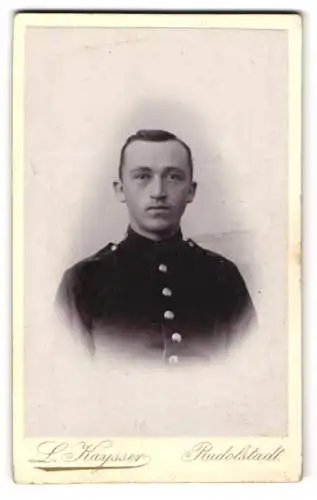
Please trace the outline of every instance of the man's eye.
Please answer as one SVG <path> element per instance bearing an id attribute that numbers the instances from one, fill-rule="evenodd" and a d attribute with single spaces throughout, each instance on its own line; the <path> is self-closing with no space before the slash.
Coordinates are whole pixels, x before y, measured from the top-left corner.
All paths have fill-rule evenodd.
<path id="1" fill-rule="evenodd" d="M 150 174 L 146 173 L 138 173 L 140 174 L 136 174 L 135 178 L 139 180 L 146 180 L 150 179 Z"/>
<path id="2" fill-rule="evenodd" d="M 181 174 L 175 173 L 170 173 L 168 176 L 169 179 L 174 181 L 175 180 L 179 181 L 183 179 L 183 176 Z"/>

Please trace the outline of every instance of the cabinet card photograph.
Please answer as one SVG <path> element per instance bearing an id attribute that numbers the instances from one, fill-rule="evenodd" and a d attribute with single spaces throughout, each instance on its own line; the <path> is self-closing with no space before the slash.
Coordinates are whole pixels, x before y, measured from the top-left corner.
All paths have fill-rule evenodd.
<path id="1" fill-rule="evenodd" d="M 13 303 L 13 443 L 14 479 L 21 483 L 298 481 L 301 477 L 301 246 L 300 223 L 301 165 L 301 17 L 296 14 L 17 13 L 13 22 Z"/>

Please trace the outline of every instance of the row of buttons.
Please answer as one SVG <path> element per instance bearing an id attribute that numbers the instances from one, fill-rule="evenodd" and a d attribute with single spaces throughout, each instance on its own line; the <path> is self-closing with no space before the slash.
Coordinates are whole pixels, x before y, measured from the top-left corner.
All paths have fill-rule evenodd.
<path id="1" fill-rule="evenodd" d="M 182 340 L 182 336 L 179 332 L 174 332 L 171 337 L 172 342 L 176 343 L 180 343 Z M 167 320 L 172 320 L 176 317 L 175 316 L 174 312 L 170 310 L 166 310 L 164 313 L 164 318 Z M 164 287 L 162 290 L 162 295 L 166 297 L 171 297 L 172 295 L 172 291 L 169 287 Z M 172 365 L 173 364 L 177 364 L 179 360 L 178 356 L 176 355 L 171 355 L 168 359 L 168 363 Z M 158 268 L 160 272 L 165 273 L 167 273 L 168 269 L 166 265 L 167 264 L 161 263 Z M 111 251 L 116 251 L 118 247 L 116 244 L 112 244 L 111 247 Z M 190 240 L 189 244 L 190 246 L 194 246 L 192 242 Z"/>
<path id="2" fill-rule="evenodd" d="M 180 343 L 182 341 L 182 337 L 180 333 L 176 332 L 174 332 L 171 337 L 172 342 L 176 343 Z M 174 312 L 170 310 L 166 310 L 164 313 L 164 318 L 168 320 L 172 320 L 176 317 L 175 316 Z M 162 289 L 162 294 L 166 297 L 171 297 L 172 295 L 172 289 L 166 287 Z M 168 363 L 171 364 L 177 364 L 179 359 L 177 355 L 171 355 L 168 359 Z M 166 264 L 161 263 L 158 268 L 160 272 L 165 273 L 168 271 Z"/>
<path id="3" fill-rule="evenodd" d="M 182 342 L 182 336 L 179 332 L 175 332 L 171 335 L 171 339 L 173 343 L 178 343 Z M 165 319 L 171 321 L 175 319 L 175 313 L 170 310 L 166 310 L 163 314 Z M 172 291 L 169 287 L 164 287 L 161 292 L 163 296 L 168 297 L 172 297 Z M 168 359 L 168 364 L 177 364 L 179 360 L 178 355 L 171 355 Z M 167 273 L 168 269 L 167 264 L 162 263 L 158 266 L 158 270 L 162 273 Z M 114 252 L 118 249 L 118 245 L 112 244 L 110 248 Z M 190 240 L 187 242 L 190 247 L 194 247 L 196 245 Z"/>

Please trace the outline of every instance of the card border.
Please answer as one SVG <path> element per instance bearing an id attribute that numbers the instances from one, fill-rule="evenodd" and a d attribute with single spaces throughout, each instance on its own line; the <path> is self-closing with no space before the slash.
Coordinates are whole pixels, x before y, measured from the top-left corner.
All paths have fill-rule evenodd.
<path id="1" fill-rule="evenodd" d="M 13 338 L 13 455 L 15 481 L 21 483 L 130 482 L 267 482 L 299 481 L 301 477 L 302 465 L 302 442 L 301 317 L 301 191 L 302 136 L 302 17 L 298 14 L 160 14 L 81 13 L 17 13 L 14 18 L 12 109 L 13 217 L 13 274 L 12 320 Z M 25 404 L 23 308 L 24 282 L 23 258 L 24 252 L 24 227 L 23 222 L 24 190 L 24 99 L 23 92 L 24 70 L 24 40 L 26 28 L 31 27 L 97 27 L 198 28 L 284 30 L 288 33 L 289 79 L 289 158 L 288 211 L 288 332 L 289 336 L 288 369 L 288 386 L 289 430 L 287 438 L 215 438 L 211 437 L 187 438 L 116 438 L 111 441 L 111 449 L 148 456 L 150 460 L 144 466 L 129 468 L 95 468 L 81 460 L 77 461 L 75 469 L 69 470 L 70 464 L 61 463 L 58 470 L 42 470 L 29 460 L 36 460 L 39 444 L 44 441 L 66 443 L 71 451 L 78 441 L 85 441 L 88 446 L 96 446 L 102 442 L 102 438 L 49 438 L 26 438 L 24 430 L 24 408 Z M 219 460 L 206 463 L 186 462 L 182 461 L 185 452 L 199 442 L 211 443 L 220 453 L 232 446 L 237 452 L 245 446 L 259 447 L 264 456 L 268 456 L 281 446 L 284 451 L 280 460 L 272 461 L 264 459 L 254 463 Z M 170 456 L 167 467 L 162 459 L 168 448 Z"/>

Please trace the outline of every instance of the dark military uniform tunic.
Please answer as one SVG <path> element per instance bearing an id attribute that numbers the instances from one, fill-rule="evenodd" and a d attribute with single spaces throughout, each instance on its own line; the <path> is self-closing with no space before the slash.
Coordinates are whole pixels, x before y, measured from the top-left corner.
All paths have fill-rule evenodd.
<path id="1" fill-rule="evenodd" d="M 161 359 L 171 364 L 177 363 L 184 359 L 207 359 L 214 353 L 227 346 L 230 341 L 248 328 L 255 317 L 255 311 L 244 281 L 235 265 L 220 255 L 202 248 L 191 240 L 183 241 L 181 230 L 171 238 L 161 241 L 150 240 L 129 229 L 126 238 L 118 244 L 110 244 L 94 255 L 76 264 L 65 273 L 59 289 L 58 297 L 70 315 L 76 317 L 82 328 L 92 340 L 102 335 L 125 352 L 129 349 L 137 355 Z"/>

